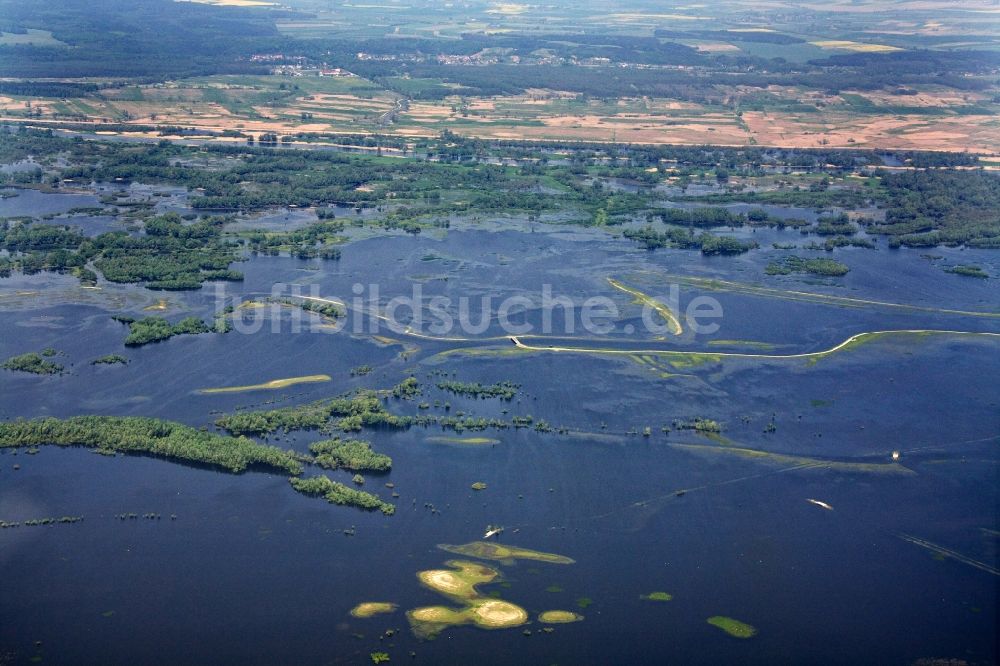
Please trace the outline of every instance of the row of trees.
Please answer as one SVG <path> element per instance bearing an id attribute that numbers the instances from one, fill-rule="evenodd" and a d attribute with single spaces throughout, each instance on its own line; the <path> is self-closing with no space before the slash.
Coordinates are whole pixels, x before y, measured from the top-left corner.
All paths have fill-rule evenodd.
<path id="1" fill-rule="evenodd" d="M 437 383 L 438 388 L 452 393 L 481 399 L 496 398 L 507 401 L 513 400 L 521 385 L 506 380 L 485 386 L 479 382 L 467 383 L 456 381 L 442 381 Z"/>
<path id="2" fill-rule="evenodd" d="M 804 259 L 799 257 L 791 256 L 778 261 L 769 263 L 765 270 L 768 275 L 788 275 L 794 273 L 807 273 L 820 276 L 831 277 L 840 277 L 847 274 L 850 269 L 847 265 L 835 260 L 822 258 L 816 259 Z"/>
<path id="3" fill-rule="evenodd" d="M 38 446 L 47 445 L 92 447 L 100 450 L 130 453 L 144 453 L 182 461 L 212 465 L 237 473 L 245 470 L 253 464 L 296 475 L 303 471 L 299 455 L 273 446 L 263 445 L 243 437 L 229 437 L 203 431 L 173 422 L 143 417 L 81 416 L 66 419 L 49 418 L 0 422 L 0 447 Z"/>
<path id="4" fill-rule="evenodd" d="M 651 250 L 661 248 L 698 249 L 705 255 L 731 255 L 745 253 L 760 246 L 756 241 L 746 241 L 728 236 L 719 236 L 704 232 L 696 236 L 691 229 L 674 227 L 659 232 L 649 225 L 641 229 L 626 229 L 623 233 L 624 237 L 638 242 L 646 249 Z"/>

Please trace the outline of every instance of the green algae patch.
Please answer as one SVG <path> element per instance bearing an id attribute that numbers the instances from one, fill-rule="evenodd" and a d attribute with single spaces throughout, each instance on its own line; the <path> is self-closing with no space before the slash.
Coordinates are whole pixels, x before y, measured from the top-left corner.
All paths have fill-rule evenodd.
<path id="1" fill-rule="evenodd" d="M 561 610 L 545 611 L 539 614 L 538 619 L 540 622 L 548 624 L 560 624 L 576 622 L 583 620 L 584 616 L 578 614 L 571 611 Z"/>
<path id="2" fill-rule="evenodd" d="M 627 357 L 639 366 L 652 371 L 662 379 L 668 379 L 676 377 L 693 377 L 689 374 L 672 372 L 673 366 L 665 363 L 661 361 L 651 354 L 631 354 Z"/>
<path id="3" fill-rule="evenodd" d="M 830 460 L 776 453 L 733 446 L 720 446 L 685 444 L 669 444 L 673 448 L 701 455 L 721 455 L 741 458 L 758 463 L 804 469 L 826 469 L 847 473 L 913 475 L 914 471 L 897 463 L 867 463 Z"/>
<path id="4" fill-rule="evenodd" d="M 262 390 L 272 390 L 281 389 L 300 384 L 326 382 L 331 381 L 331 377 L 324 374 L 313 375 L 279 379 L 269 381 L 258 384 L 238 386 L 200 389 L 197 393 L 204 394 L 216 394 L 235 393 Z"/>
<path id="5" fill-rule="evenodd" d="M 684 369 L 693 369 L 708 364 L 720 364 L 723 358 L 721 355 L 701 352 L 666 352 L 662 354 L 667 356 L 670 364 L 674 368 L 679 370 Z"/>
<path id="6" fill-rule="evenodd" d="M 656 591 L 645 595 L 641 595 L 641 599 L 649 601 L 660 602 L 667 602 L 672 600 L 673 596 L 668 593 L 660 591 Z"/>
<path id="7" fill-rule="evenodd" d="M 392 613 L 398 608 L 397 604 L 389 602 L 363 602 L 354 607 L 350 612 L 353 617 L 362 618 L 369 618 L 379 614 Z"/>
<path id="8" fill-rule="evenodd" d="M 477 491 L 481 491 L 487 489 L 487 484 L 484 482 L 475 482 L 471 484 L 470 488 Z"/>
<path id="9" fill-rule="evenodd" d="M 465 438 L 459 437 L 437 436 L 425 438 L 426 442 L 438 444 L 443 444 L 459 446 L 468 446 L 473 447 L 500 444 L 500 440 L 486 437 L 469 437 Z"/>
<path id="10" fill-rule="evenodd" d="M 742 639 L 748 639 L 757 634 L 757 629 L 752 626 L 729 617 L 721 616 L 714 616 L 707 619 L 707 623 L 724 631 L 731 636 Z"/>
<path id="11" fill-rule="evenodd" d="M 905 339 L 920 340 L 936 335 L 945 335 L 968 336 L 983 335 L 982 333 L 959 331 L 929 330 L 899 330 L 864 332 L 852 336 L 839 345 L 827 350 L 808 354 L 808 365 L 813 366 L 821 360 L 843 351 L 849 351 L 870 343 L 884 339 L 889 339 L 901 337 Z M 992 335 L 988 333 L 984 335 Z"/>
<path id="12" fill-rule="evenodd" d="M 503 562 L 523 559 L 558 564 L 574 564 L 575 560 L 561 555 L 512 546 L 504 545 L 494 542 L 479 541 L 461 545 L 439 544 L 437 548 L 451 553 L 476 558 Z"/>

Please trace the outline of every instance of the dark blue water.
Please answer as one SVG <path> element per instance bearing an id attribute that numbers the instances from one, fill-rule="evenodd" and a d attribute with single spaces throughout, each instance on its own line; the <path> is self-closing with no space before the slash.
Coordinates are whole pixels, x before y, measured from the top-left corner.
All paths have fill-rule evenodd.
<path id="1" fill-rule="evenodd" d="M 968 337 L 884 338 L 818 361 L 735 359 L 670 370 L 669 378 L 624 356 L 561 353 L 449 355 L 456 348 L 507 350 L 509 341 L 435 342 L 382 331 L 415 347 L 376 344 L 368 334 L 293 332 L 286 315 L 251 334 L 190 336 L 131 350 L 122 346 L 126 328 L 108 317 L 120 307 L 136 315 L 159 295 L 107 286 L 76 305 L 70 278 L 40 274 L 0 283 L 0 358 L 53 346 L 71 373 L 60 377 L 0 374 L 0 418 L 92 413 L 149 415 L 210 428 L 220 411 L 298 404 L 362 387 L 387 388 L 414 372 L 426 393 L 415 401 L 390 400 L 391 411 L 415 415 L 422 400 L 480 416 L 532 415 L 571 432 L 488 431 L 496 446 L 464 447 L 430 441 L 447 433 L 436 427 L 363 433 L 395 462 L 390 475 L 367 475 L 366 489 L 389 499 L 388 481 L 399 493 L 393 518 L 337 507 L 293 493 L 284 477 L 255 471 L 234 475 L 142 457 L 103 457 L 81 449 L 0 452 L 0 519 L 8 521 L 81 514 L 83 523 L 0 530 L 0 663 L 229 663 L 367 663 L 371 652 L 388 651 L 394 662 L 445 663 L 909 663 L 925 657 L 996 661 L 997 577 L 969 562 L 996 568 L 1000 353 L 995 339 Z M 778 345 L 769 354 L 825 350 L 857 332 L 903 328 L 1000 332 L 1000 319 L 868 306 L 851 307 L 681 285 L 681 306 L 700 294 L 717 298 L 725 311 L 718 333 L 661 341 L 622 329 L 640 323 L 638 306 L 605 282 L 609 275 L 654 295 L 667 296 L 672 275 L 711 277 L 773 288 L 960 310 L 998 310 L 995 284 L 944 273 L 935 261 L 975 262 L 996 274 L 999 260 L 991 253 L 940 249 L 934 262 L 913 251 L 837 251 L 853 271 L 839 281 L 764 276 L 771 249 L 736 258 L 705 258 L 690 252 L 646 252 L 603 235 L 468 231 L 437 237 L 368 239 L 349 244 L 337 264 L 259 257 L 241 266 L 247 280 L 227 287 L 230 298 L 267 294 L 275 282 L 318 285 L 322 295 L 349 299 L 354 283 L 380 285 L 382 303 L 419 283 L 427 296 L 539 295 L 543 282 L 571 298 L 606 295 L 622 310 L 606 345 L 733 351 L 708 345 L 709 339 L 762 341 Z M 505 525 L 504 543 L 571 556 L 577 563 L 498 565 L 506 583 L 483 586 L 535 613 L 557 608 L 579 611 L 586 620 L 543 634 L 538 623 L 502 632 L 455 627 L 428 642 L 410 634 L 403 610 L 446 601 L 418 585 L 415 573 L 454 558 L 435 545 L 475 541 L 489 522 Z M 894 449 L 911 474 L 893 475 L 814 468 L 686 447 L 718 444 L 673 425 L 700 416 L 724 423 L 726 444 L 813 459 L 887 464 Z M 463 381 L 515 381 L 523 386 L 515 401 L 471 400 L 440 391 L 436 371 Z M 333 381 L 266 392 L 203 396 L 197 389 L 327 373 Z M 169 295 L 168 317 L 213 315 L 213 289 Z M 704 621 L 714 615 L 732 616 L 758 628 L 751 640 L 732 639 Z M 349 609 L 361 601 L 396 601 L 399 612 L 366 620 L 350 618 Z M 323 435 L 300 432 L 271 441 L 301 450 Z M 965 561 L 936 554 L 900 537 L 908 534 L 958 553 Z M 90 359 L 118 352 L 132 359 L 126 367 L 90 366 Z M 640 596 L 659 589 L 675 596 L 667 604 L 644 601 Z M 160 520 L 118 520 L 122 512 L 161 514 Z M 364 363 L 376 368 L 368 377 L 350 377 L 349 370 Z M 595 345 L 578 329 L 564 344 Z M 531 307 L 520 319 L 540 326 L 541 314 Z M 495 318 L 481 338 L 504 333 Z"/>

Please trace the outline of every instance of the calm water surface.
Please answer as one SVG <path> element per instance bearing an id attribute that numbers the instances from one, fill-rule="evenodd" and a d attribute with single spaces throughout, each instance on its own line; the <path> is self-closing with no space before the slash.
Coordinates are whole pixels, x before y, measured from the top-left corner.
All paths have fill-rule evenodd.
<path id="1" fill-rule="evenodd" d="M 985 664 L 997 661 L 997 576 L 968 562 L 997 568 L 997 437 L 1000 432 L 1000 346 L 994 339 L 966 337 L 885 338 L 815 362 L 732 359 L 689 368 L 651 368 L 625 356 L 567 354 L 441 355 L 458 347 L 507 349 L 510 343 L 404 340 L 415 348 L 377 344 L 367 335 L 291 332 L 289 321 L 267 321 L 258 333 L 182 337 L 136 349 L 123 348 L 125 328 L 108 317 L 120 309 L 136 314 L 161 295 L 113 285 L 85 297 L 67 276 L 37 275 L 0 281 L 0 358 L 53 346 L 71 373 L 60 377 L 0 374 L 0 418 L 102 414 L 153 416 L 211 428 L 220 411 L 300 404 L 362 387 L 387 388 L 414 372 L 426 391 L 418 401 L 389 401 L 391 411 L 416 415 L 420 400 L 450 402 L 451 411 L 504 418 L 503 409 L 569 428 L 572 434 L 488 430 L 498 445 L 463 447 L 432 442 L 438 427 L 363 434 L 395 461 L 390 475 L 369 475 L 365 488 L 388 498 L 390 481 L 400 495 L 395 517 L 364 513 L 295 494 L 284 477 L 255 471 L 234 475 L 142 457 L 103 457 L 81 449 L 0 452 L 0 520 L 82 515 L 83 523 L 0 530 L 0 663 L 111 664 L 283 664 L 370 663 L 370 652 L 387 651 L 394 662 L 530 664 L 685 663 L 910 663 L 921 658 L 950 658 Z M 746 340 L 772 343 L 769 354 L 824 350 L 861 331 L 922 328 L 1000 332 L 1000 319 L 868 306 L 849 307 L 681 285 L 681 306 L 700 294 L 716 297 L 725 309 L 719 332 L 663 343 L 622 327 L 641 323 L 639 307 L 605 282 L 609 275 L 657 296 L 667 296 L 672 275 L 710 277 L 780 289 L 957 310 L 1000 310 L 995 284 L 943 273 L 938 262 L 976 263 L 997 274 L 997 254 L 943 249 L 930 252 L 845 250 L 834 255 L 853 269 L 837 281 L 764 277 L 763 267 L 781 252 L 766 249 L 740 258 L 707 258 L 681 251 L 644 252 L 630 243 L 572 229 L 557 233 L 466 229 L 445 234 L 357 240 L 336 264 L 259 256 L 241 266 L 247 280 L 226 287 L 233 299 L 269 293 L 274 282 L 317 285 L 323 295 L 348 299 L 353 284 L 379 284 L 382 302 L 420 284 L 427 296 L 539 295 L 543 282 L 573 299 L 602 294 L 615 300 L 622 314 L 604 344 L 723 351 L 709 340 Z M 451 628 L 430 642 L 411 635 L 403 610 L 447 602 L 418 584 L 415 573 L 453 558 L 435 546 L 475 541 L 490 522 L 506 526 L 503 543 L 568 555 L 576 564 L 502 563 L 503 583 L 483 586 L 535 614 L 550 609 L 577 610 L 586 620 L 543 633 L 538 622 L 511 631 Z M 725 423 L 724 446 L 848 462 L 886 463 L 895 449 L 911 475 L 851 473 L 678 446 L 718 444 L 672 425 L 699 416 Z M 439 391 L 435 371 L 463 381 L 515 381 L 523 386 L 515 401 L 470 400 Z M 327 373 L 333 381 L 267 392 L 203 396 L 197 389 Z M 168 295 L 170 317 L 214 314 L 213 288 Z M 733 639 L 705 622 L 714 615 L 732 616 L 758 628 L 751 640 Z M 361 601 L 396 601 L 399 612 L 359 621 L 348 610 Z M 320 434 L 298 433 L 271 440 L 304 451 Z M 108 353 L 125 353 L 129 366 L 90 366 L 89 360 Z M 960 553 L 965 562 L 915 545 L 902 534 Z M 161 520 L 117 520 L 122 512 L 162 514 Z M 640 599 L 653 590 L 674 595 L 666 604 Z M 799 240 L 798 232 L 766 231 L 767 239 Z M 364 363 L 375 367 L 366 377 L 350 377 L 349 370 Z M 482 337 L 503 335 L 495 320 Z M 540 324 L 540 312 L 529 311 L 522 320 Z M 19 197 L 0 202 L 14 215 Z"/>

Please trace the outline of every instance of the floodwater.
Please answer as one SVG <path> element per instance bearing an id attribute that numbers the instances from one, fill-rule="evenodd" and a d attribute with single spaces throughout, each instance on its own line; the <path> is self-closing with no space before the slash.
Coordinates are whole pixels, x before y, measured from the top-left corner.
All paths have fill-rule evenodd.
<path id="1" fill-rule="evenodd" d="M 820 359 L 731 358 L 652 366 L 626 354 L 517 353 L 495 317 L 469 342 L 421 338 L 382 328 L 378 333 L 408 345 L 379 343 L 349 315 L 346 331 L 294 330 L 291 315 L 257 311 L 259 331 L 182 337 L 132 350 L 122 345 L 126 329 L 108 316 L 122 310 L 140 316 L 160 297 L 168 299 L 167 317 L 215 314 L 215 285 L 196 292 L 155 293 L 120 285 L 83 293 L 70 277 L 45 274 L 0 280 L 0 358 L 53 346 L 70 372 L 60 377 L 0 374 L 0 418 L 101 414 L 153 416 L 211 428 L 219 412 L 300 404 L 363 387 L 387 389 L 413 372 L 425 393 L 414 401 L 389 399 L 388 409 L 401 414 L 530 415 L 568 433 L 508 429 L 471 433 L 500 440 L 496 445 L 460 446 L 430 440 L 449 433 L 435 427 L 361 434 L 394 460 L 392 473 L 367 476 L 365 489 L 389 499 L 388 481 L 400 495 L 394 517 L 371 514 L 295 494 L 283 476 L 254 471 L 233 475 L 146 457 L 104 457 L 79 448 L 0 452 L 0 520 L 83 515 L 82 523 L 0 530 L 0 663 L 149 664 L 206 663 L 369 663 L 372 651 L 415 663 L 909 663 L 927 657 L 991 664 L 997 660 L 997 446 L 1000 434 L 1000 340 L 987 336 L 886 336 Z M 649 252 L 598 231 L 498 226 L 355 240 L 337 263 L 259 256 L 237 267 L 247 280 L 224 286 L 229 300 L 269 295 L 277 282 L 347 301 L 356 285 L 383 305 L 419 285 L 426 296 L 468 297 L 477 322 L 483 297 L 541 299 L 543 285 L 578 302 L 595 295 L 610 298 L 620 311 L 604 336 L 558 326 L 549 339 L 524 337 L 530 345 L 791 354 L 826 350 L 858 333 L 902 328 L 1000 333 L 1000 318 L 937 311 L 1000 312 L 995 282 L 947 274 L 941 266 L 974 263 L 1000 274 L 1000 255 L 973 250 L 839 250 L 832 255 L 853 269 L 844 279 L 765 276 L 767 261 L 789 253 L 768 248 L 735 258 L 663 250 Z M 447 629 L 434 641 L 419 640 L 409 631 L 403 611 L 445 601 L 417 583 L 416 573 L 454 558 L 435 546 L 478 540 L 489 523 L 506 526 L 500 542 L 570 556 L 576 564 L 500 563 L 504 582 L 482 587 L 528 609 L 533 623 L 513 630 Z M 682 311 L 697 296 L 716 298 L 723 312 L 716 332 L 659 338 L 642 330 L 641 307 L 606 282 L 609 276 L 666 302 L 675 282 Z M 438 390 L 439 372 L 464 382 L 514 381 L 522 386 L 513 402 L 464 398 Z M 814 460 L 887 465 L 898 450 L 904 474 L 827 467 L 732 454 L 738 447 Z M 197 390 L 323 373 L 333 381 L 262 392 L 204 395 Z M 715 615 L 731 616 L 758 629 L 752 639 L 734 639 L 705 621 Z M 676 428 L 675 422 L 711 418 L 725 425 L 721 441 Z M 573 609 L 586 619 L 542 633 L 539 611 Z M 348 611 L 362 601 L 395 601 L 397 613 L 356 620 Z M 675 276 L 717 279 L 776 290 L 768 293 L 676 281 Z M 301 451 L 323 435 L 306 431 L 270 439 Z M 757 230 L 771 243 L 804 241 L 797 231 Z M 91 366 L 90 360 L 114 352 L 132 359 L 128 366 Z M 510 320 L 542 327 L 542 311 L 530 306 Z M 161 514 L 160 520 L 118 520 L 128 512 Z M 640 599 L 654 590 L 674 595 L 668 603 Z M 45 204 L 36 214 L 87 204 Z M 375 370 L 354 378 L 350 370 L 365 363 Z M 349 472 L 325 472 L 346 483 Z"/>

